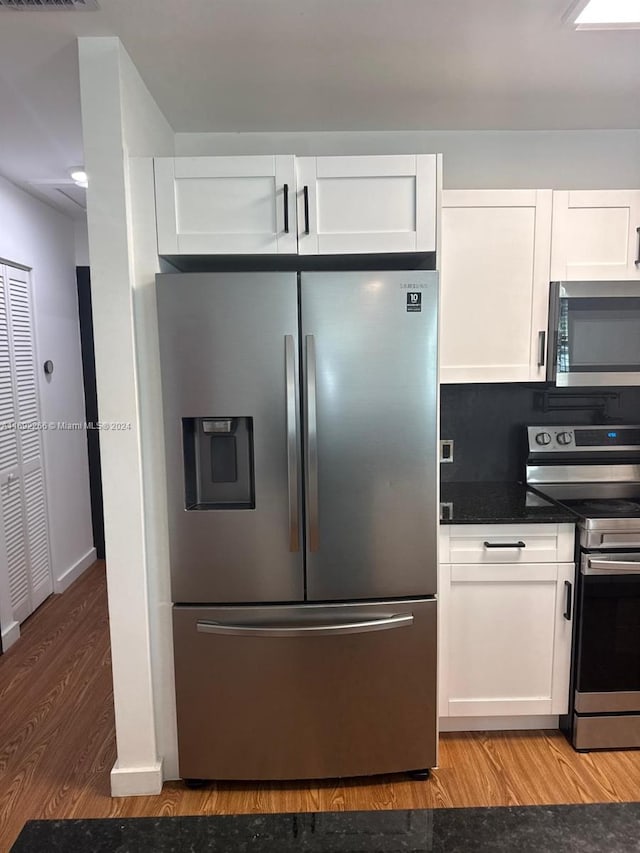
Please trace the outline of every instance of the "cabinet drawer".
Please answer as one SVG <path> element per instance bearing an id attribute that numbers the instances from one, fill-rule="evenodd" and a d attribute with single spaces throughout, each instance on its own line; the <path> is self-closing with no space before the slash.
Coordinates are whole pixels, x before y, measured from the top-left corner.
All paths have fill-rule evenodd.
<path id="1" fill-rule="evenodd" d="M 573 559 L 574 549 L 574 526 L 569 524 L 546 524 L 516 525 L 466 525 L 452 526 L 449 539 L 449 551 L 448 558 L 451 563 L 531 563 L 569 561 Z"/>

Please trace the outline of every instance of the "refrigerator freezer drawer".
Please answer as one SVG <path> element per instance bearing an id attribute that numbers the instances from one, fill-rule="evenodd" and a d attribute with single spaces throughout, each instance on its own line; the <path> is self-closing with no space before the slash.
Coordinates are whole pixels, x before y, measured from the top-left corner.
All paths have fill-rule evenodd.
<path id="1" fill-rule="evenodd" d="M 389 773 L 431 767 L 436 764 L 436 600 L 424 599 L 371 604 L 305 605 L 262 607 L 173 607 L 180 775 L 184 778 L 258 780 L 321 778 Z"/>

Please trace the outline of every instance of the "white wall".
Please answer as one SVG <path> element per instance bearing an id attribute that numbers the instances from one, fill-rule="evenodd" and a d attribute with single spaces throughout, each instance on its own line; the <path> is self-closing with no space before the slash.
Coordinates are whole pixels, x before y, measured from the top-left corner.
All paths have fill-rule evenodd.
<path id="1" fill-rule="evenodd" d="M 585 131 L 480 131 L 431 132 L 425 131 L 387 132 L 227 133 L 176 133 L 176 151 L 177 155 L 250 154 L 290 153 L 298 155 L 342 154 L 443 153 L 443 186 L 448 189 L 519 188 L 586 189 L 620 189 L 640 187 L 640 130 Z"/>
<path id="2" fill-rule="evenodd" d="M 88 230 L 86 216 L 81 219 L 74 219 L 75 259 L 76 266 L 89 266 Z"/>
<path id="3" fill-rule="evenodd" d="M 41 419 L 49 422 L 85 420 L 84 398 L 75 269 L 74 224 L 71 219 L 29 195 L 0 177 L 0 258 L 32 268 L 38 367 L 48 358 L 54 362 L 54 373 L 50 378 L 39 372 Z M 43 434 L 54 591 L 61 592 L 95 559 L 91 521 L 86 434 L 84 430 L 46 430 Z"/>
<path id="4" fill-rule="evenodd" d="M 170 610 L 166 548 L 166 514 L 164 500 L 164 453 L 154 426 L 160 406 L 153 298 L 154 274 L 159 269 L 154 234 L 153 193 L 149 156 L 173 154 L 173 134 L 117 38 L 80 38 L 79 53 L 85 163 L 89 175 L 88 218 L 98 398 L 101 419 L 131 423 L 131 431 L 103 434 L 101 448 L 106 552 L 118 762 L 110 774 L 113 795 L 158 793 L 163 782 L 162 759 L 168 776 L 176 776 L 175 711 L 173 703 Z M 142 158 L 142 174 L 137 168 L 137 158 Z M 150 223 L 146 212 L 151 204 Z"/>

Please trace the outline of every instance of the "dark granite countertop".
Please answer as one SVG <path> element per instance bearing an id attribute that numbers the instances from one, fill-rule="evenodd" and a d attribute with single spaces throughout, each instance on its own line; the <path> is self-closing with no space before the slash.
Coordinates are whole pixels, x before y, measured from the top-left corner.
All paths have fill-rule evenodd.
<path id="1" fill-rule="evenodd" d="M 441 522 L 447 524 L 504 523 L 573 523 L 578 518 L 570 511 L 562 508 L 531 491 L 524 484 L 495 482 L 465 482 L 463 483 L 441 483 Z M 448 510 L 443 504 L 451 504 L 452 508 Z"/>
<path id="2" fill-rule="evenodd" d="M 157 818 L 29 821 L 11 849 L 12 853 L 187 853 L 214 851 L 222 853 L 271 853 L 513 853 L 629 853 L 640 850 L 640 803 L 607 803 L 603 804 L 525 807 L 463 808 L 406 811 L 402 810 L 359 812 L 173 817 Z"/>

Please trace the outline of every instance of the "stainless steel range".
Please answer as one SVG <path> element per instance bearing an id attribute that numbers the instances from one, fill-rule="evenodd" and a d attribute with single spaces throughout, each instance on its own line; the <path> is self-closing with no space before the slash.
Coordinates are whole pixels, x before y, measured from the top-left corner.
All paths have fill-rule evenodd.
<path id="1" fill-rule="evenodd" d="M 640 748 L 640 425 L 603 426 L 528 427 L 527 485 L 574 512 L 577 517 L 577 568 L 570 711 L 564 727 L 577 750 Z M 568 599 L 572 598 L 572 588 L 567 588 Z"/>

